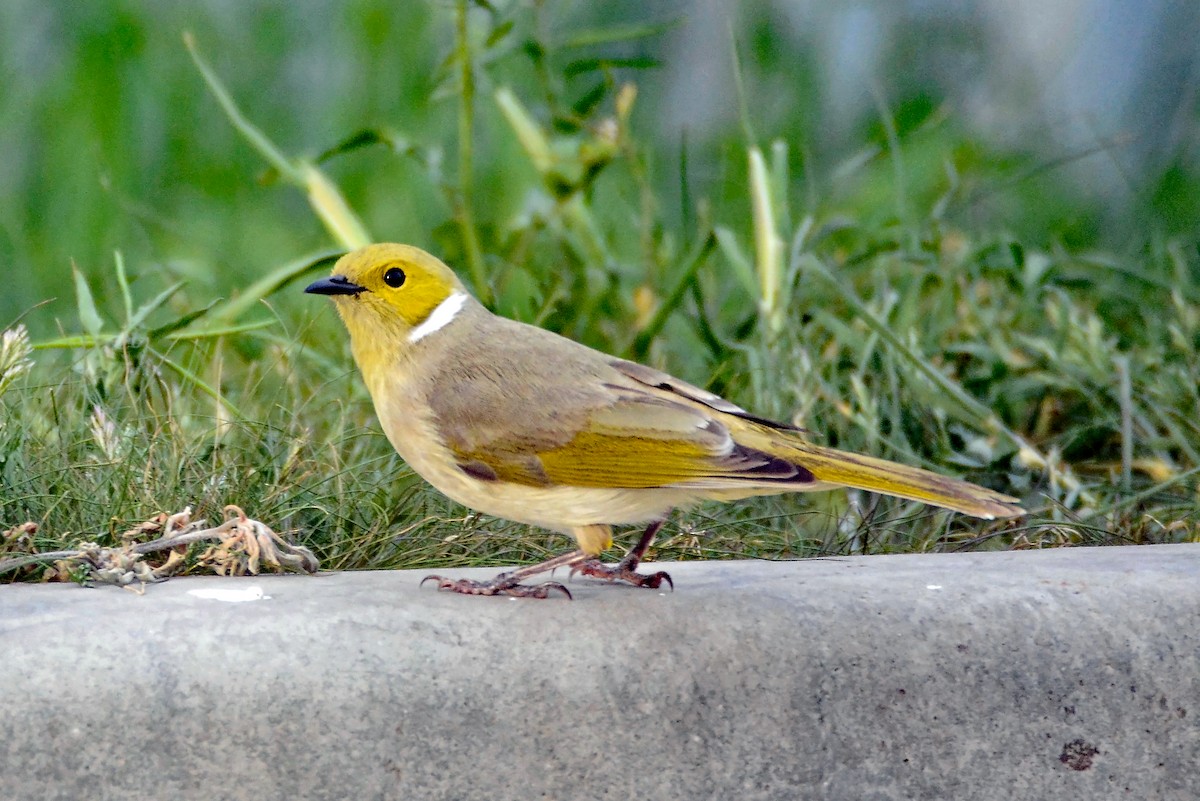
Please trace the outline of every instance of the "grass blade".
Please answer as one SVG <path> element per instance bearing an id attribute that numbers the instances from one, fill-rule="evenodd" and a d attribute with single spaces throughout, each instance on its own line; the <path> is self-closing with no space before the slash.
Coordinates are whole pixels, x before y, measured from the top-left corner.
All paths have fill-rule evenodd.
<path id="1" fill-rule="evenodd" d="M 98 312 L 90 289 L 86 280 L 74 262 L 72 262 L 72 269 L 76 293 L 77 309 L 80 324 L 83 330 L 94 338 L 99 335 L 103 327 L 103 321 Z"/>
<path id="2" fill-rule="evenodd" d="M 343 255 L 346 251 L 326 249 L 308 255 L 283 265 L 265 275 L 246 288 L 236 297 L 223 302 L 211 315 L 218 325 L 227 325 L 238 319 L 251 308 L 267 297 L 291 284 L 306 274 L 321 267 L 329 265 Z"/>

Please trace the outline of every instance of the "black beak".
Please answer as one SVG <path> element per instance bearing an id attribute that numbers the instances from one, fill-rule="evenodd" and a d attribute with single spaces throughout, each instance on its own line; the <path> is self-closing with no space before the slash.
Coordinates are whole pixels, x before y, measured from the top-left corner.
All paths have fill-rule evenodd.
<path id="1" fill-rule="evenodd" d="M 345 276 L 335 275 L 314 282 L 305 288 L 306 293 L 326 295 L 357 295 L 367 290 L 363 287 L 349 281 Z"/>

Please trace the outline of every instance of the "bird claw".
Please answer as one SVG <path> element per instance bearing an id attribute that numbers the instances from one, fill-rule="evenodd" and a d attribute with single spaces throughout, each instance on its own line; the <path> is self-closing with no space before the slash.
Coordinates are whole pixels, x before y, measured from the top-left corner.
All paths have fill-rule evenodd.
<path id="1" fill-rule="evenodd" d="M 643 574 L 635 572 L 635 566 L 630 566 L 623 561 L 614 565 L 608 565 L 601 562 L 597 559 L 590 559 L 572 567 L 571 576 L 577 574 L 599 578 L 610 582 L 621 581 L 629 583 L 635 586 L 653 589 L 657 589 L 665 582 L 673 592 L 674 588 L 673 581 L 668 573 L 661 571 L 651 574 Z"/>
<path id="2" fill-rule="evenodd" d="M 436 575 L 428 575 L 421 581 L 419 587 L 430 581 L 436 581 L 438 591 L 445 590 L 462 594 L 491 596 L 498 595 L 544 599 L 549 598 L 551 591 L 560 591 L 569 601 L 574 598 L 565 586 L 557 582 L 546 582 L 534 585 L 524 585 L 512 581 L 507 574 L 501 574 L 491 581 L 483 582 L 466 579 L 452 579 Z"/>
<path id="3" fill-rule="evenodd" d="M 541 599 L 548 599 L 550 591 L 560 591 L 569 601 L 574 599 L 567 587 L 557 582 L 544 582 L 536 585 L 524 585 L 518 584 L 500 591 L 503 594 L 515 597 L 529 597 Z"/>

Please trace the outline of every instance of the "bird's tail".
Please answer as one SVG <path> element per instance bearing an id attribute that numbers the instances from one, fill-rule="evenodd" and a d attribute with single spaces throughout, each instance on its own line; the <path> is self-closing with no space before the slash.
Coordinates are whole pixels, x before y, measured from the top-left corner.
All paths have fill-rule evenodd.
<path id="1" fill-rule="evenodd" d="M 844 486 L 918 501 L 985 519 L 1007 518 L 1026 514 L 1018 499 L 971 483 L 898 463 L 812 444 L 799 438 L 776 438 L 770 453 L 806 468 L 820 484 Z"/>

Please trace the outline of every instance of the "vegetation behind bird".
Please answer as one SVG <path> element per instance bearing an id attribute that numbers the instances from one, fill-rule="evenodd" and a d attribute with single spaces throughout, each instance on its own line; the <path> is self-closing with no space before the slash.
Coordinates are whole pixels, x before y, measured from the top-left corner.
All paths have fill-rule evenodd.
<path id="1" fill-rule="evenodd" d="M 191 503 L 210 517 L 231 502 L 312 546 L 327 565 L 346 567 L 533 561 L 560 547 L 545 533 L 476 517 L 424 490 L 375 431 L 368 402 L 352 376 L 332 314 L 313 314 L 286 291 L 362 235 L 422 242 L 460 270 L 495 309 L 708 386 L 757 412 L 807 426 L 836 446 L 941 469 L 1043 502 L 1022 529 L 972 524 L 896 501 L 841 494 L 819 499 L 761 499 L 742 507 L 705 508 L 668 526 L 658 556 L 788 556 L 855 551 L 1195 540 L 1200 460 L 1200 264 L 1193 229 L 1176 223 L 1116 251 L 1087 250 L 1089 239 L 1028 220 L 1072 217 L 1071 196 L 1053 187 L 1053 170 L 969 140 L 951 110 L 881 97 L 880 124 L 837 162 L 815 163 L 789 128 L 711 143 L 661 142 L 652 137 L 653 59 L 600 58 L 586 48 L 640 48 L 663 27 L 617 28 L 608 36 L 549 37 L 533 8 L 482 11 L 460 4 L 448 13 L 419 12 L 409 22 L 411 59 L 434 65 L 417 75 L 369 46 L 376 70 L 390 74 L 415 111 L 381 116 L 357 109 L 340 132 L 306 119 L 284 119 L 238 75 L 236 47 L 203 25 L 195 33 L 198 73 L 174 31 L 168 44 L 136 17 L 83 28 L 110 49 L 82 49 L 75 74 L 84 75 L 92 58 L 112 77 L 146 51 L 175 79 L 157 95 L 137 97 L 147 120 L 179 107 L 170 143 L 195 157 L 196 172 L 176 174 L 169 202 L 146 205 L 160 190 L 140 182 L 157 160 L 151 142 L 122 135 L 135 108 L 79 79 L 77 108 L 104 104 L 112 116 L 94 131 L 109 162 L 98 183 L 30 194 L 17 264 L 0 326 L 14 333 L 17 316 L 32 330 L 34 368 L 6 367 L 0 383 L 0 528 L 37 520 L 34 548 L 53 551 L 84 537 L 102 544 L 135 521 Z M 47 140 L 74 174 L 97 176 L 86 151 L 53 144 L 63 127 L 47 124 Z M 28 221 L 49 218 L 73 251 Z M 15 366 L 27 359 L 11 332 L 5 339 Z M 721 165 L 721 180 L 703 179 L 711 164 Z"/>

